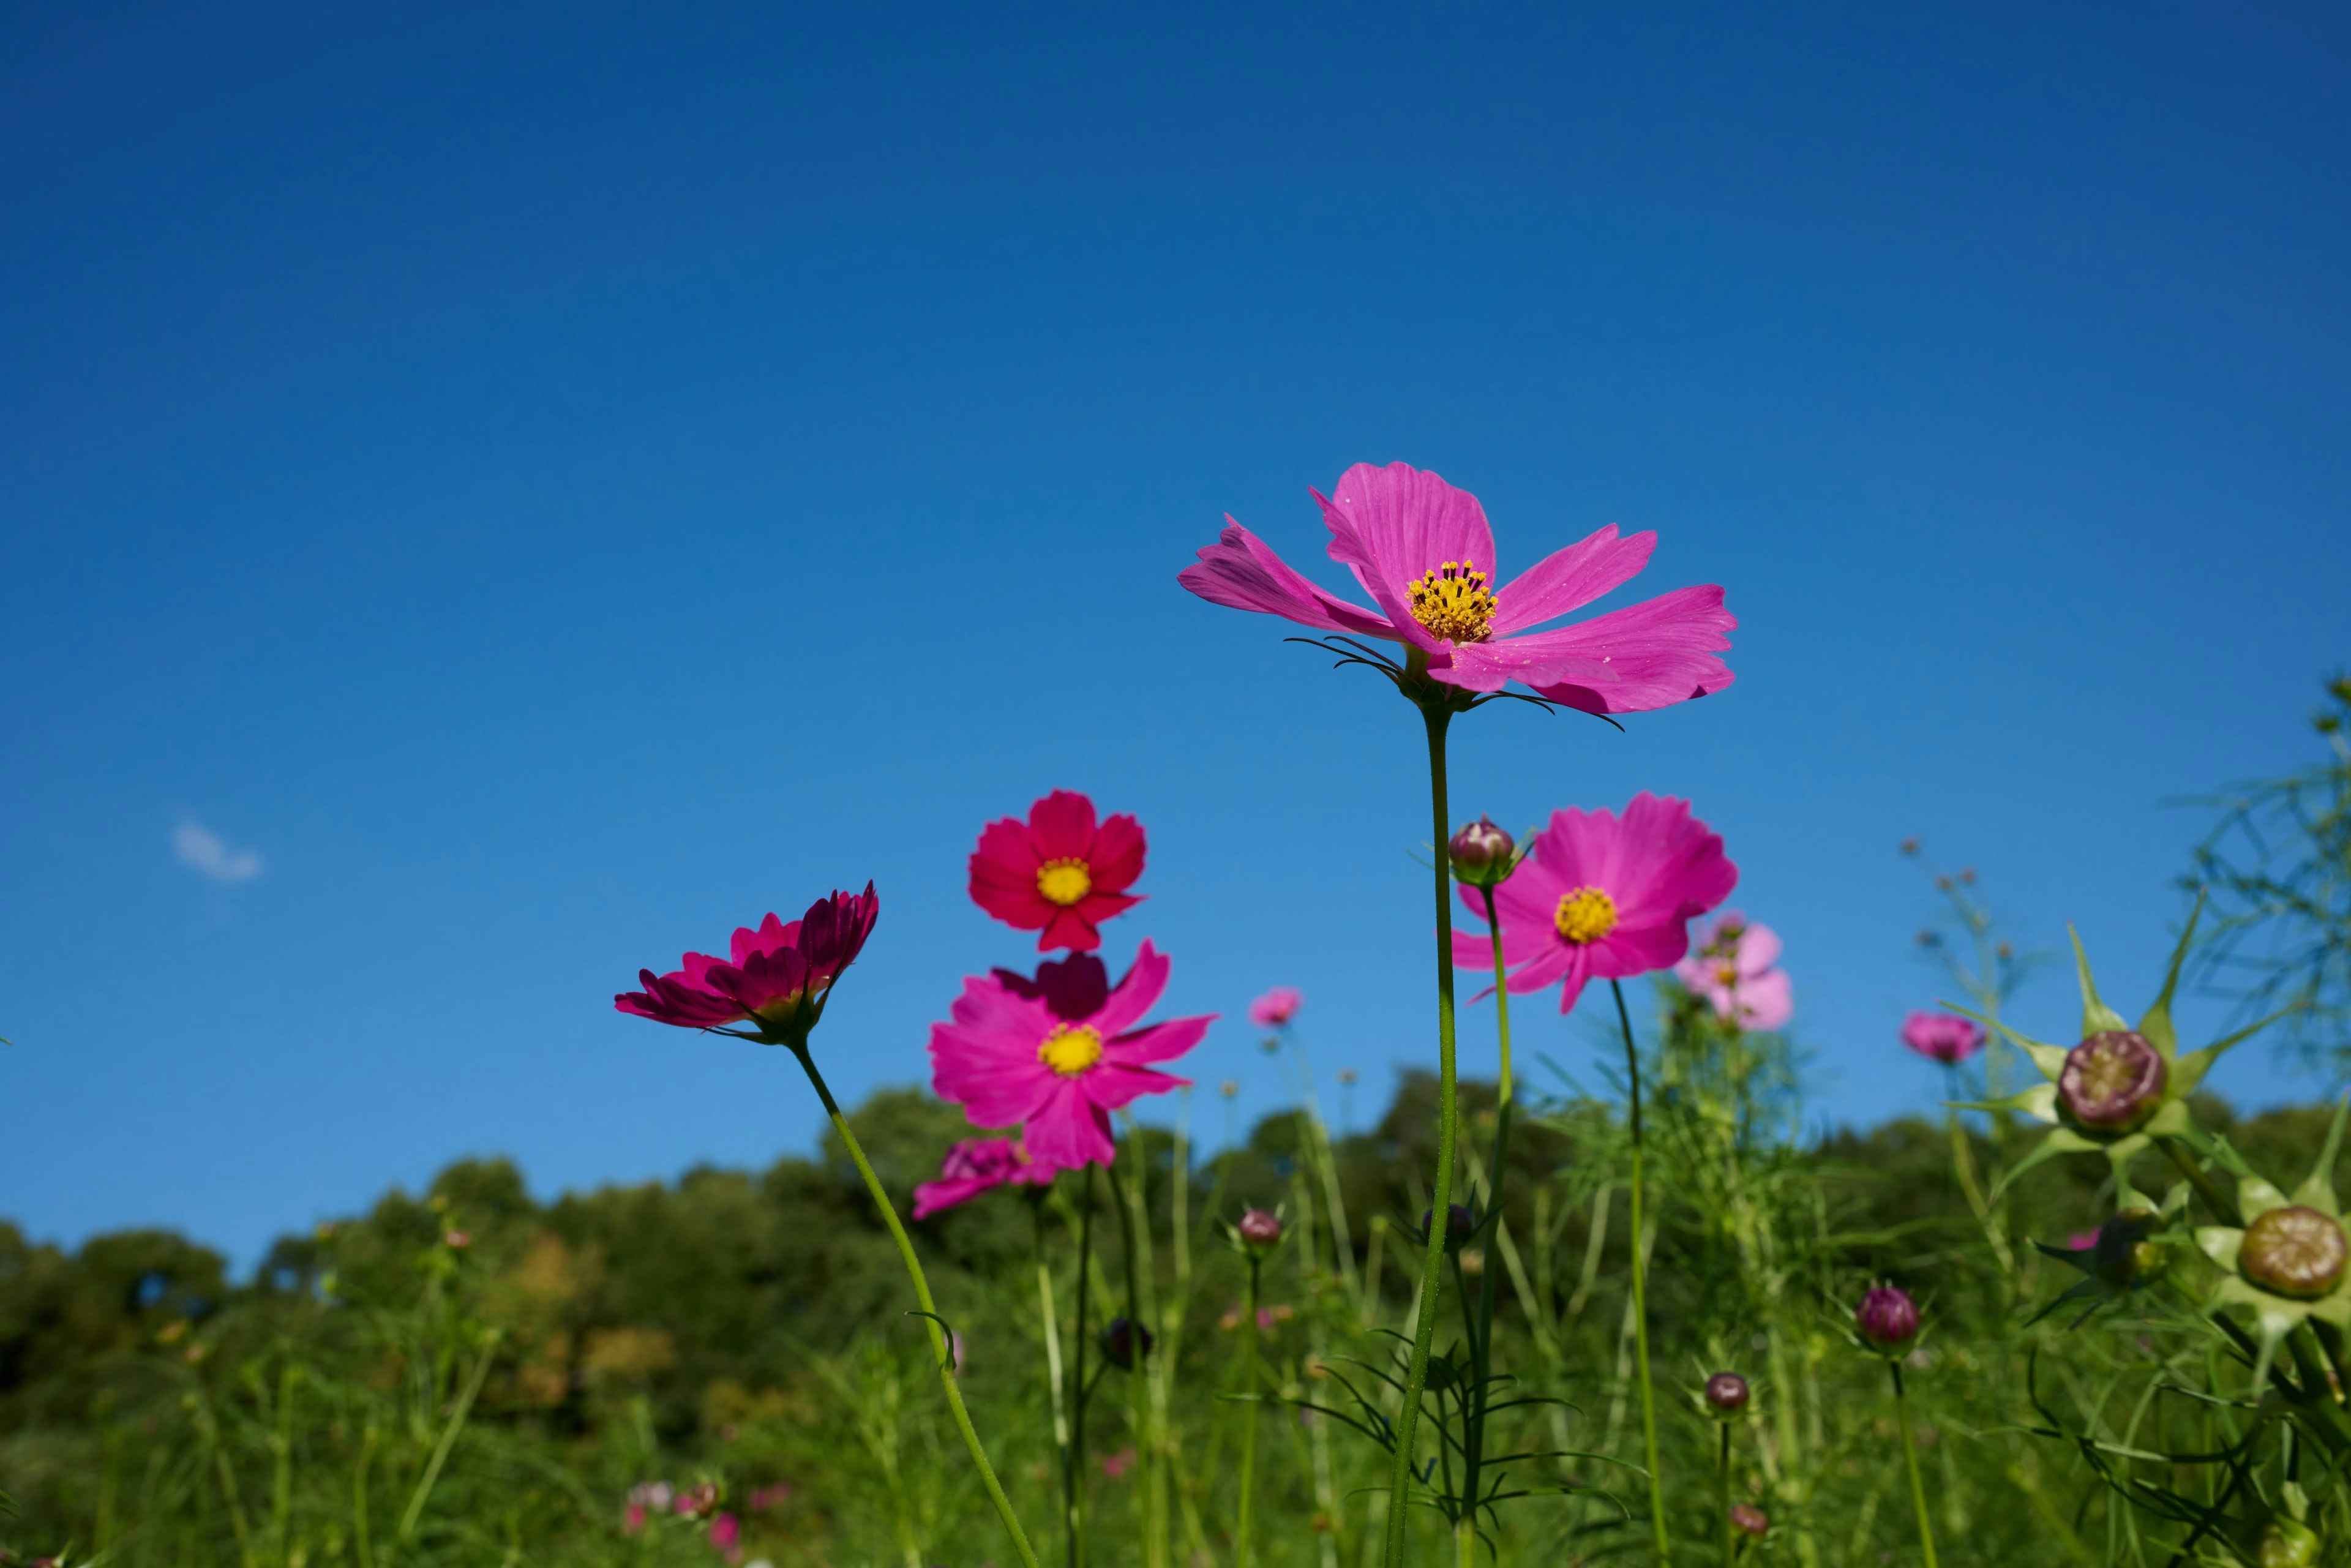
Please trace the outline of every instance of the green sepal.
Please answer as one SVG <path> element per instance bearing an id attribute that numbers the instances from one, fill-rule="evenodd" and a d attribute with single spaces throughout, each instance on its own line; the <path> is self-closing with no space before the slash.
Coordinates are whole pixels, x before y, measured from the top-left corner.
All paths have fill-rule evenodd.
<path id="1" fill-rule="evenodd" d="M 1991 1197 L 1994 1201 L 2023 1174 L 2042 1163 L 2059 1155 L 2097 1151 L 2103 1146 L 2064 1126 L 2056 1126 L 2015 1166 L 2001 1175 L 1994 1184 Z"/>
<path id="2" fill-rule="evenodd" d="M 2128 1027 L 2123 1019 L 2104 1004 L 2097 993 L 2090 967 L 2077 933 L 2069 922 L 2068 930 L 2077 964 L 2077 976 L 2084 1006 L 2082 1038 L 2086 1039 L 2102 1032 L 2126 1030 Z"/>
<path id="3" fill-rule="evenodd" d="M 2173 1092 L 2183 1097 L 2198 1087 L 2211 1065 L 2220 1055 L 2295 1009 L 2289 1007 L 2278 1010 L 2220 1040 L 2180 1058 L 2175 1066 Z"/>
<path id="4" fill-rule="evenodd" d="M 1989 1113 L 2017 1112 L 2053 1126 L 2059 1124 L 2056 1111 L 2056 1084 L 2045 1082 L 1996 1101 L 1945 1103 L 1947 1109 L 1980 1111 Z"/>
<path id="5" fill-rule="evenodd" d="M 1938 1000 L 1938 1005 L 1960 1016 L 1965 1017 L 1998 1033 L 2028 1056 L 2038 1069 L 2053 1083 L 2063 1071 L 2068 1050 L 2025 1037 L 2001 1021 L 1969 1009 Z"/>
<path id="6" fill-rule="evenodd" d="M 2346 1127 L 2346 1113 L 2351 1113 L 2351 1095 L 2346 1095 L 2338 1105 L 2322 1150 L 2310 1174 L 2295 1190 L 2294 1201 L 2321 1210 L 2340 1220 L 2341 1215 L 2332 1185 L 2332 1176 Z"/>
<path id="7" fill-rule="evenodd" d="M 2205 895 L 2201 888 L 2185 928 L 2170 957 L 2164 983 L 2158 997 L 2142 1019 L 2137 1030 L 2168 1062 L 2177 1055 L 2177 1035 L 2170 1010 L 2179 976 L 2199 919 Z"/>

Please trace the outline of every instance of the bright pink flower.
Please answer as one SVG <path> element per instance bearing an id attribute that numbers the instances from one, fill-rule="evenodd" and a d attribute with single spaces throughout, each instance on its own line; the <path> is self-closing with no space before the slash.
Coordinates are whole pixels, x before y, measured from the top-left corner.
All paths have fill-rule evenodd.
<path id="1" fill-rule="evenodd" d="M 915 1186 L 913 1217 L 917 1221 L 1003 1185 L 1049 1186 L 1057 1173 L 1053 1166 L 1032 1158 L 1020 1140 L 1009 1138 L 967 1139 L 955 1144 L 943 1161 L 940 1179 Z"/>
<path id="2" fill-rule="evenodd" d="M 632 1535 L 642 1533 L 647 1525 L 647 1505 L 641 1501 L 631 1501 L 624 1508 L 622 1526 L 624 1532 Z"/>
<path id="3" fill-rule="evenodd" d="M 1034 980 L 1001 969 L 967 979 L 949 1022 L 934 1024 L 929 1047 L 937 1094 L 964 1105 L 968 1121 L 980 1127 L 1024 1126 L 1024 1142 L 1033 1159 L 1064 1169 L 1113 1161 L 1109 1113 L 1145 1093 L 1159 1093 L 1189 1082 L 1144 1065 L 1180 1057 L 1200 1040 L 1214 1014 L 1133 1028 L 1166 988 L 1170 963 L 1145 939 L 1131 969 L 1113 990 L 1101 960 L 1087 954 L 1041 965 Z"/>
<path id="4" fill-rule="evenodd" d="M 820 1017 L 833 985 L 859 954 L 878 919 L 878 899 L 870 882 L 862 895 L 836 892 L 786 925 L 771 912 L 758 929 L 739 928 L 733 935 L 730 961 L 694 952 L 684 955 L 681 969 L 664 976 L 641 970 L 642 991 L 616 996 L 617 1009 L 676 1026 L 708 1030 L 749 1021 L 761 1038 L 775 1043 L 803 1043 Z"/>
<path id="5" fill-rule="evenodd" d="M 1514 874 L 1494 892 L 1510 991 L 1523 993 L 1561 983 L 1562 1012 L 1572 1009 L 1588 979 L 1622 978 L 1671 967 L 1688 952 L 1687 921 L 1726 899 L 1737 883 L 1737 867 L 1724 855 L 1721 839 L 1691 815 L 1687 801 L 1644 792 L 1633 798 L 1621 819 L 1607 810 L 1558 810 Z M 1455 959 L 1461 967 L 1487 970 L 1494 961 L 1487 932 L 1456 927 Z M 1463 886 L 1463 903 L 1482 918 L 1484 894 Z"/>
<path id="6" fill-rule="evenodd" d="M 1908 1015 L 1900 1031 L 1903 1043 L 1915 1052 L 1949 1066 L 1963 1062 L 1986 1044 L 1985 1030 L 1969 1019 L 1949 1014 L 1915 1010 Z"/>
<path id="7" fill-rule="evenodd" d="M 741 1525 L 734 1514 L 722 1512 L 712 1521 L 707 1533 L 710 1545 L 723 1552 L 731 1550 L 739 1542 Z"/>
<path id="8" fill-rule="evenodd" d="M 1770 926 L 1748 923 L 1740 913 L 1726 912 L 1700 931 L 1697 951 L 1674 966 L 1674 973 L 1687 989 L 1707 1000 L 1719 1018 L 1736 1022 L 1744 1030 L 1771 1030 L 1783 1027 L 1792 1015 L 1792 982 L 1785 971 L 1774 967 L 1782 945 Z"/>
<path id="9" fill-rule="evenodd" d="M 1270 989 L 1251 1003 L 1248 1017 L 1261 1028 L 1279 1029 L 1287 1024 L 1302 1005 L 1302 993 L 1295 988 L 1284 986 Z"/>
<path id="10" fill-rule="evenodd" d="M 1534 630 L 1608 593 L 1641 572 L 1655 545 L 1652 532 L 1621 538 L 1613 524 L 1543 559 L 1497 591 L 1500 572 L 1491 532 L 1478 499 L 1435 476 L 1397 462 L 1382 468 L 1361 463 L 1347 470 L 1330 498 L 1312 491 L 1331 534 L 1327 555 L 1346 566 L 1379 609 L 1366 610 L 1317 589 L 1229 515 L 1220 538 L 1178 576 L 1186 589 L 1216 604 L 1281 616 L 1315 631 L 1390 640 L 1426 658 L 1430 676 L 1477 693 L 1499 691 L 1513 678 L 1562 704 L 1598 714 L 1651 710 L 1721 690 L 1734 678 L 1719 656 L 1735 622 L 1717 585 L 1681 590 L 1573 625 Z"/>
<path id="11" fill-rule="evenodd" d="M 1144 869 L 1145 832 L 1133 815 L 1118 814 L 1098 822 L 1092 800 L 1081 793 L 1057 789 L 1031 805 L 1027 822 L 1007 817 L 986 826 L 969 862 L 969 896 L 991 915 L 1017 928 L 1040 930 L 1039 950 L 1092 951 L 1100 946 L 1098 925 L 1143 901 L 1124 893 Z"/>
<path id="12" fill-rule="evenodd" d="M 1136 1464 L 1137 1455 L 1134 1447 L 1129 1446 L 1113 1454 L 1102 1457 L 1099 1462 L 1107 1479 L 1117 1479 Z"/>

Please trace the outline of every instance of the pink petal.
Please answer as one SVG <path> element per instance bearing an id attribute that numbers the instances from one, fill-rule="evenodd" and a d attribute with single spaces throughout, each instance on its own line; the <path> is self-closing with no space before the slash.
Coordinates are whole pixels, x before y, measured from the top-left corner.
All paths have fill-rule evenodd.
<path id="1" fill-rule="evenodd" d="M 1105 1112 L 1119 1109 L 1143 1095 L 1167 1092 L 1191 1084 L 1189 1080 L 1142 1067 L 1125 1065 L 1104 1060 L 1075 1080 L 1081 1084 L 1084 1096 Z"/>
<path id="2" fill-rule="evenodd" d="M 1570 612 L 1598 599 L 1635 577 L 1645 568 L 1655 548 L 1656 533 L 1646 531 L 1620 539 L 1615 525 L 1609 524 L 1582 540 L 1556 551 L 1499 590 L 1492 629 L 1500 637 Z"/>
<path id="3" fill-rule="evenodd" d="M 1773 967 L 1782 951 L 1782 942 L 1770 926 L 1751 923 L 1742 928 L 1736 956 L 1737 967 L 1743 977 L 1760 977 Z"/>
<path id="4" fill-rule="evenodd" d="M 1032 805 L 1029 816 L 1030 832 L 1038 853 L 1043 861 L 1072 858 L 1089 862 L 1093 854 L 1097 830 L 1097 812 L 1090 798 L 1076 791 L 1056 789 Z"/>
<path id="5" fill-rule="evenodd" d="M 1361 463 L 1348 469 L 1328 499 L 1315 493 L 1332 536 L 1328 555 L 1353 569 L 1358 580 L 1387 613 L 1394 625 L 1416 645 L 1434 650 L 1449 646 L 1426 632 L 1409 612 L 1409 588 L 1417 578 L 1448 561 L 1463 561 L 1488 574 L 1489 584 L 1500 582 L 1491 530 L 1475 496 L 1447 484 L 1439 476 L 1396 462 L 1382 468 Z"/>
<path id="6" fill-rule="evenodd" d="M 1061 1169 L 1076 1169 L 1087 1164 L 1110 1165 L 1115 1156 L 1115 1145 L 1109 1133 L 1108 1115 L 1077 1089 L 1075 1079 L 1061 1079 L 1050 1094 L 1027 1120 L 1023 1138 L 1033 1157 Z"/>
<path id="7" fill-rule="evenodd" d="M 1105 1042 L 1102 1061 L 1128 1065 L 1169 1061 L 1185 1054 L 1197 1044 L 1217 1015 L 1207 1015 L 1165 1021 L 1118 1036 Z"/>
<path id="8" fill-rule="evenodd" d="M 1281 560 L 1268 546 L 1228 517 L 1217 544 L 1198 550 L 1198 563 L 1179 572 L 1178 583 L 1199 597 L 1219 605 L 1277 615 L 1316 630 L 1395 638 L 1396 630 L 1378 615 L 1322 591 Z"/>
<path id="9" fill-rule="evenodd" d="M 1595 713 L 1651 711 L 1725 689 L 1734 679 L 1733 673 L 1715 654 L 1730 647 L 1728 633 L 1738 622 L 1723 606 L 1721 588 L 1710 585 L 1677 591 L 1585 622 L 1507 640 L 1510 647 L 1537 651 L 1557 661 L 1552 679 L 1539 675 L 1528 681 L 1540 694 L 1571 706 Z"/>
<path id="10" fill-rule="evenodd" d="M 1172 965 L 1147 937 L 1141 943 L 1134 963 L 1110 995 L 1100 1011 L 1087 1021 L 1106 1037 L 1126 1030 L 1156 1003 L 1167 985 Z"/>
<path id="11" fill-rule="evenodd" d="M 1047 904 L 1053 911 L 1039 937 L 1038 951 L 1065 949 L 1074 952 L 1088 952 L 1099 947 L 1101 940 L 1098 930 L 1083 911 L 1084 900 L 1078 905 L 1064 906 Z"/>
<path id="12" fill-rule="evenodd" d="M 1139 878 L 1144 866 L 1146 848 L 1145 834 L 1138 821 L 1128 813 L 1113 814 L 1102 823 L 1088 860 L 1089 878 L 1096 894 L 1119 894 Z M 1097 920 L 1107 916 L 1094 914 Z"/>
<path id="13" fill-rule="evenodd" d="M 1773 969 L 1750 979 L 1743 979 L 1737 988 L 1735 1000 L 1743 1028 L 1769 1032 L 1784 1027 L 1792 1016 L 1792 988 L 1790 977 L 1785 970 Z"/>

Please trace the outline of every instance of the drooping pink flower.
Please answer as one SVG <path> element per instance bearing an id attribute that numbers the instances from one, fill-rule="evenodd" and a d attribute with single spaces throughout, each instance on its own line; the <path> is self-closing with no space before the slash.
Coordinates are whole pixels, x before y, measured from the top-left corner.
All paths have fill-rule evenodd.
<path id="1" fill-rule="evenodd" d="M 1792 990 L 1789 975 L 1775 966 L 1782 946 L 1771 927 L 1748 922 L 1740 913 L 1729 910 L 1700 930 L 1696 951 L 1674 966 L 1674 974 L 1686 988 L 1707 1000 L 1718 1016 L 1750 1030 L 1773 1030 L 1783 1027 L 1792 1015 Z"/>
<path id="2" fill-rule="evenodd" d="M 1589 979 L 1627 977 L 1673 966 L 1688 951 L 1687 922 L 1728 898 L 1739 876 L 1719 837 L 1691 814 L 1687 801 L 1644 792 L 1632 799 L 1621 818 L 1606 810 L 1558 810 L 1514 874 L 1494 892 L 1510 991 L 1522 994 L 1561 983 L 1562 1012 L 1571 1009 Z M 1465 968 L 1489 969 L 1493 963 L 1490 936 L 1484 930 L 1456 927 L 1455 963 Z M 1484 894 L 1464 886 L 1462 902 L 1482 919 Z"/>
<path id="3" fill-rule="evenodd" d="M 1026 821 L 1008 817 L 987 825 L 969 861 L 969 895 L 989 915 L 1020 930 L 1040 930 L 1039 950 L 1092 951 L 1100 946 L 1098 925 L 1143 901 L 1125 893 L 1144 869 L 1145 833 L 1134 817 L 1118 813 L 1098 822 L 1093 802 L 1084 794 L 1058 789 L 1032 804 Z"/>
<path id="4" fill-rule="evenodd" d="M 1915 1052 L 1947 1065 L 1955 1065 L 1968 1060 L 1986 1044 L 1986 1031 L 1971 1019 L 1951 1014 L 1915 1010 L 1907 1016 L 1900 1032 L 1903 1043 Z"/>
<path id="5" fill-rule="evenodd" d="M 1295 988 L 1280 985 L 1270 989 L 1252 1002 L 1248 1014 L 1252 1022 L 1263 1028 L 1279 1029 L 1288 1024 L 1302 1004 L 1302 993 Z"/>
<path id="6" fill-rule="evenodd" d="M 642 991 L 615 996 L 617 1009 L 675 1026 L 705 1030 L 751 1022 L 759 1037 L 776 1043 L 803 1043 L 820 1017 L 834 983 L 857 956 L 878 919 L 878 898 L 871 882 L 862 894 L 839 893 L 811 905 L 800 918 L 785 925 L 771 912 L 758 929 L 739 928 L 733 935 L 730 959 L 688 952 L 679 970 L 662 976 L 641 970 Z"/>
<path id="7" fill-rule="evenodd" d="M 1053 1166 L 1032 1158 L 1021 1140 L 1013 1138 L 967 1139 L 955 1144 L 944 1159 L 939 1180 L 918 1185 L 914 1191 L 913 1218 L 918 1221 L 1004 1185 L 1048 1186 L 1057 1173 Z"/>
<path id="8" fill-rule="evenodd" d="M 1316 588 L 1229 515 L 1220 538 L 1178 576 L 1184 587 L 1216 604 L 1280 616 L 1314 631 L 1388 640 L 1426 659 L 1429 676 L 1476 693 L 1498 691 L 1513 679 L 1563 705 L 1602 714 L 1653 710 L 1721 690 L 1734 678 L 1719 657 L 1735 625 L 1718 586 L 1683 589 L 1572 625 L 1535 630 L 1591 602 L 1638 575 L 1655 547 L 1652 532 L 1620 538 L 1613 524 L 1547 557 L 1503 585 L 1491 531 L 1478 498 L 1431 474 L 1397 462 L 1384 468 L 1360 463 L 1345 472 L 1330 498 L 1312 491 L 1330 532 L 1328 557 L 1347 566 L 1378 609 L 1359 607 Z"/>
<path id="9" fill-rule="evenodd" d="M 1112 1162 L 1114 1153 L 1108 1114 L 1144 1094 L 1164 1092 L 1189 1082 L 1146 1065 L 1180 1057 L 1201 1040 L 1214 1014 L 1134 1027 L 1165 991 L 1170 970 L 1169 961 L 1145 939 L 1130 971 L 1111 989 L 1101 960 L 1088 954 L 1043 964 L 1033 980 L 1002 970 L 967 979 L 949 1022 L 933 1024 L 929 1047 L 937 1094 L 964 1106 L 967 1119 L 977 1127 L 1024 1126 L 1023 1140 L 1033 1159 L 1063 1169 Z"/>

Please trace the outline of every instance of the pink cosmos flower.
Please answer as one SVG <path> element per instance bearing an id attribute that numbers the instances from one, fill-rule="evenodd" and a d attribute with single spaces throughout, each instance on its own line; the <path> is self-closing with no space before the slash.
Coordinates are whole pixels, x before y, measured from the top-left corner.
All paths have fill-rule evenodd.
<path id="1" fill-rule="evenodd" d="M 1673 966 L 1688 952 L 1687 921 L 1726 899 L 1737 883 L 1737 867 L 1724 855 L 1721 839 L 1690 813 L 1687 801 L 1644 792 L 1632 799 L 1621 819 L 1607 810 L 1558 810 L 1514 874 L 1494 892 L 1510 991 L 1523 994 L 1560 982 L 1562 1011 L 1571 1009 L 1589 979 L 1626 977 Z M 1474 970 L 1492 967 L 1491 938 L 1484 930 L 1455 929 L 1456 965 Z M 1466 886 L 1460 889 L 1463 903 L 1482 918 L 1484 893 Z"/>
<path id="2" fill-rule="evenodd" d="M 1033 1160 L 1062 1169 L 1110 1163 L 1115 1155 L 1108 1114 L 1144 1093 L 1160 1093 L 1189 1082 L 1145 1065 L 1179 1057 L 1199 1042 L 1214 1014 L 1134 1027 L 1164 993 L 1171 968 L 1168 960 L 1145 939 L 1130 971 L 1111 989 L 1101 960 L 1088 954 L 1042 964 L 1034 980 L 1003 970 L 967 979 L 949 1022 L 934 1024 L 929 1047 L 937 1094 L 962 1104 L 974 1126 L 1024 1125 L 1023 1140 Z"/>
<path id="3" fill-rule="evenodd" d="M 1792 982 L 1785 971 L 1775 967 L 1782 944 L 1770 926 L 1749 923 L 1738 911 L 1726 912 L 1700 931 L 1697 951 L 1674 966 L 1674 974 L 1686 988 L 1707 1000 L 1718 1016 L 1750 1030 L 1773 1030 L 1783 1027 L 1792 1015 Z"/>
<path id="4" fill-rule="evenodd" d="M 1252 1003 L 1248 1015 L 1252 1022 L 1263 1028 L 1279 1029 L 1288 1024 L 1302 1004 L 1302 993 L 1295 988 L 1284 986 L 1270 989 Z"/>
<path id="5" fill-rule="evenodd" d="M 1982 1028 L 1969 1019 L 1950 1014 L 1915 1010 L 1908 1015 L 1900 1032 L 1903 1043 L 1915 1052 L 1949 1066 L 1961 1063 L 1983 1047 L 1988 1037 Z"/>
<path id="6" fill-rule="evenodd" d="M 1027 822 L 1009 817 L 986 826 L 969 862 L 969 896 L 991 915 L 1017 928 L 1040 930 L 1038 950 L 1091 951 L 1100 946 L 1098 925 L 1143 901 L 1123 892 L 1140 876 L 1145 862 L 1145 834 L 1134 817 L 1119 813 L 1097 823 L 1096 809 L 1087 795 L 1057 789 L 1031 805 Z"/>
<path id="7" fill-rule="evenodd" d="M 955 1144 L 943 1161 L 940 1179 L 915 1186 L 913 1217 L 917 1221 L 1003 1185 L 1049 1186 L 1057 1173 L 1053 1166 L 1034 1159 L 1019 1138 L 967 1139 Z"/>
<path id="8" fill-rule="evenodd" d="M 734 1514 L 722 1512 L 712 1521 L 708 1531 L 708 1539 L 711 1545 L 722 1552 L 730 1551 L 738 1543 L 741 1525 Z"/>
<path id="9" fill-rule="evenodd" d="M 615 996 L 617 1009 L 679 1027 L 712 1029 L 740 1023 L 753 1023 L 758 1037 L 774 1043 L 801 1044 L 819 1019 L 833 985 L 859 954 L 878 919 L 878 900 L 871 881 L 862 894 L 852 895 L 837 891 L 787 925 L 771 912 L 758 929 L 739 928 L 733 935 L 730 960 L 691 952 L 684 955 L 681 969 L 663 976 L 641 970 L 642 991 Z"/>
<path id="10" fill-rule="evenodd" d="M 1372 637 L 1401 643 L 1438 681 L 1474 692 L 1497 692 L 1514 678 L 1557 703 L 1600 714 L 1656 709 L 1725 688 L 1734 678 L 1719 656 L 1735 625 L 1719 585 L 1683 589 L 1572 625 L 1535 630 L 1614 591 L 1642 571 L 1655 546 L 1653 532 L 1621 538 L 1613 524 L 1551 555 L 1503 585 L 1491 530 L 1477 497 L 1430 474 L 1396 462 L 1383 468 L 1359 463 L 1345 472 L 1330 498 L 1313 491 L 1331 535 L 1326 554 L 1349 568 L 1378 609 L 1364 609 L 1318 589 L 1229 515 L 1218 542 L 1201 550 L 1178 580 L 1193 593 L 1219 605 L 1277 615 L 1319 632 Z"/>

